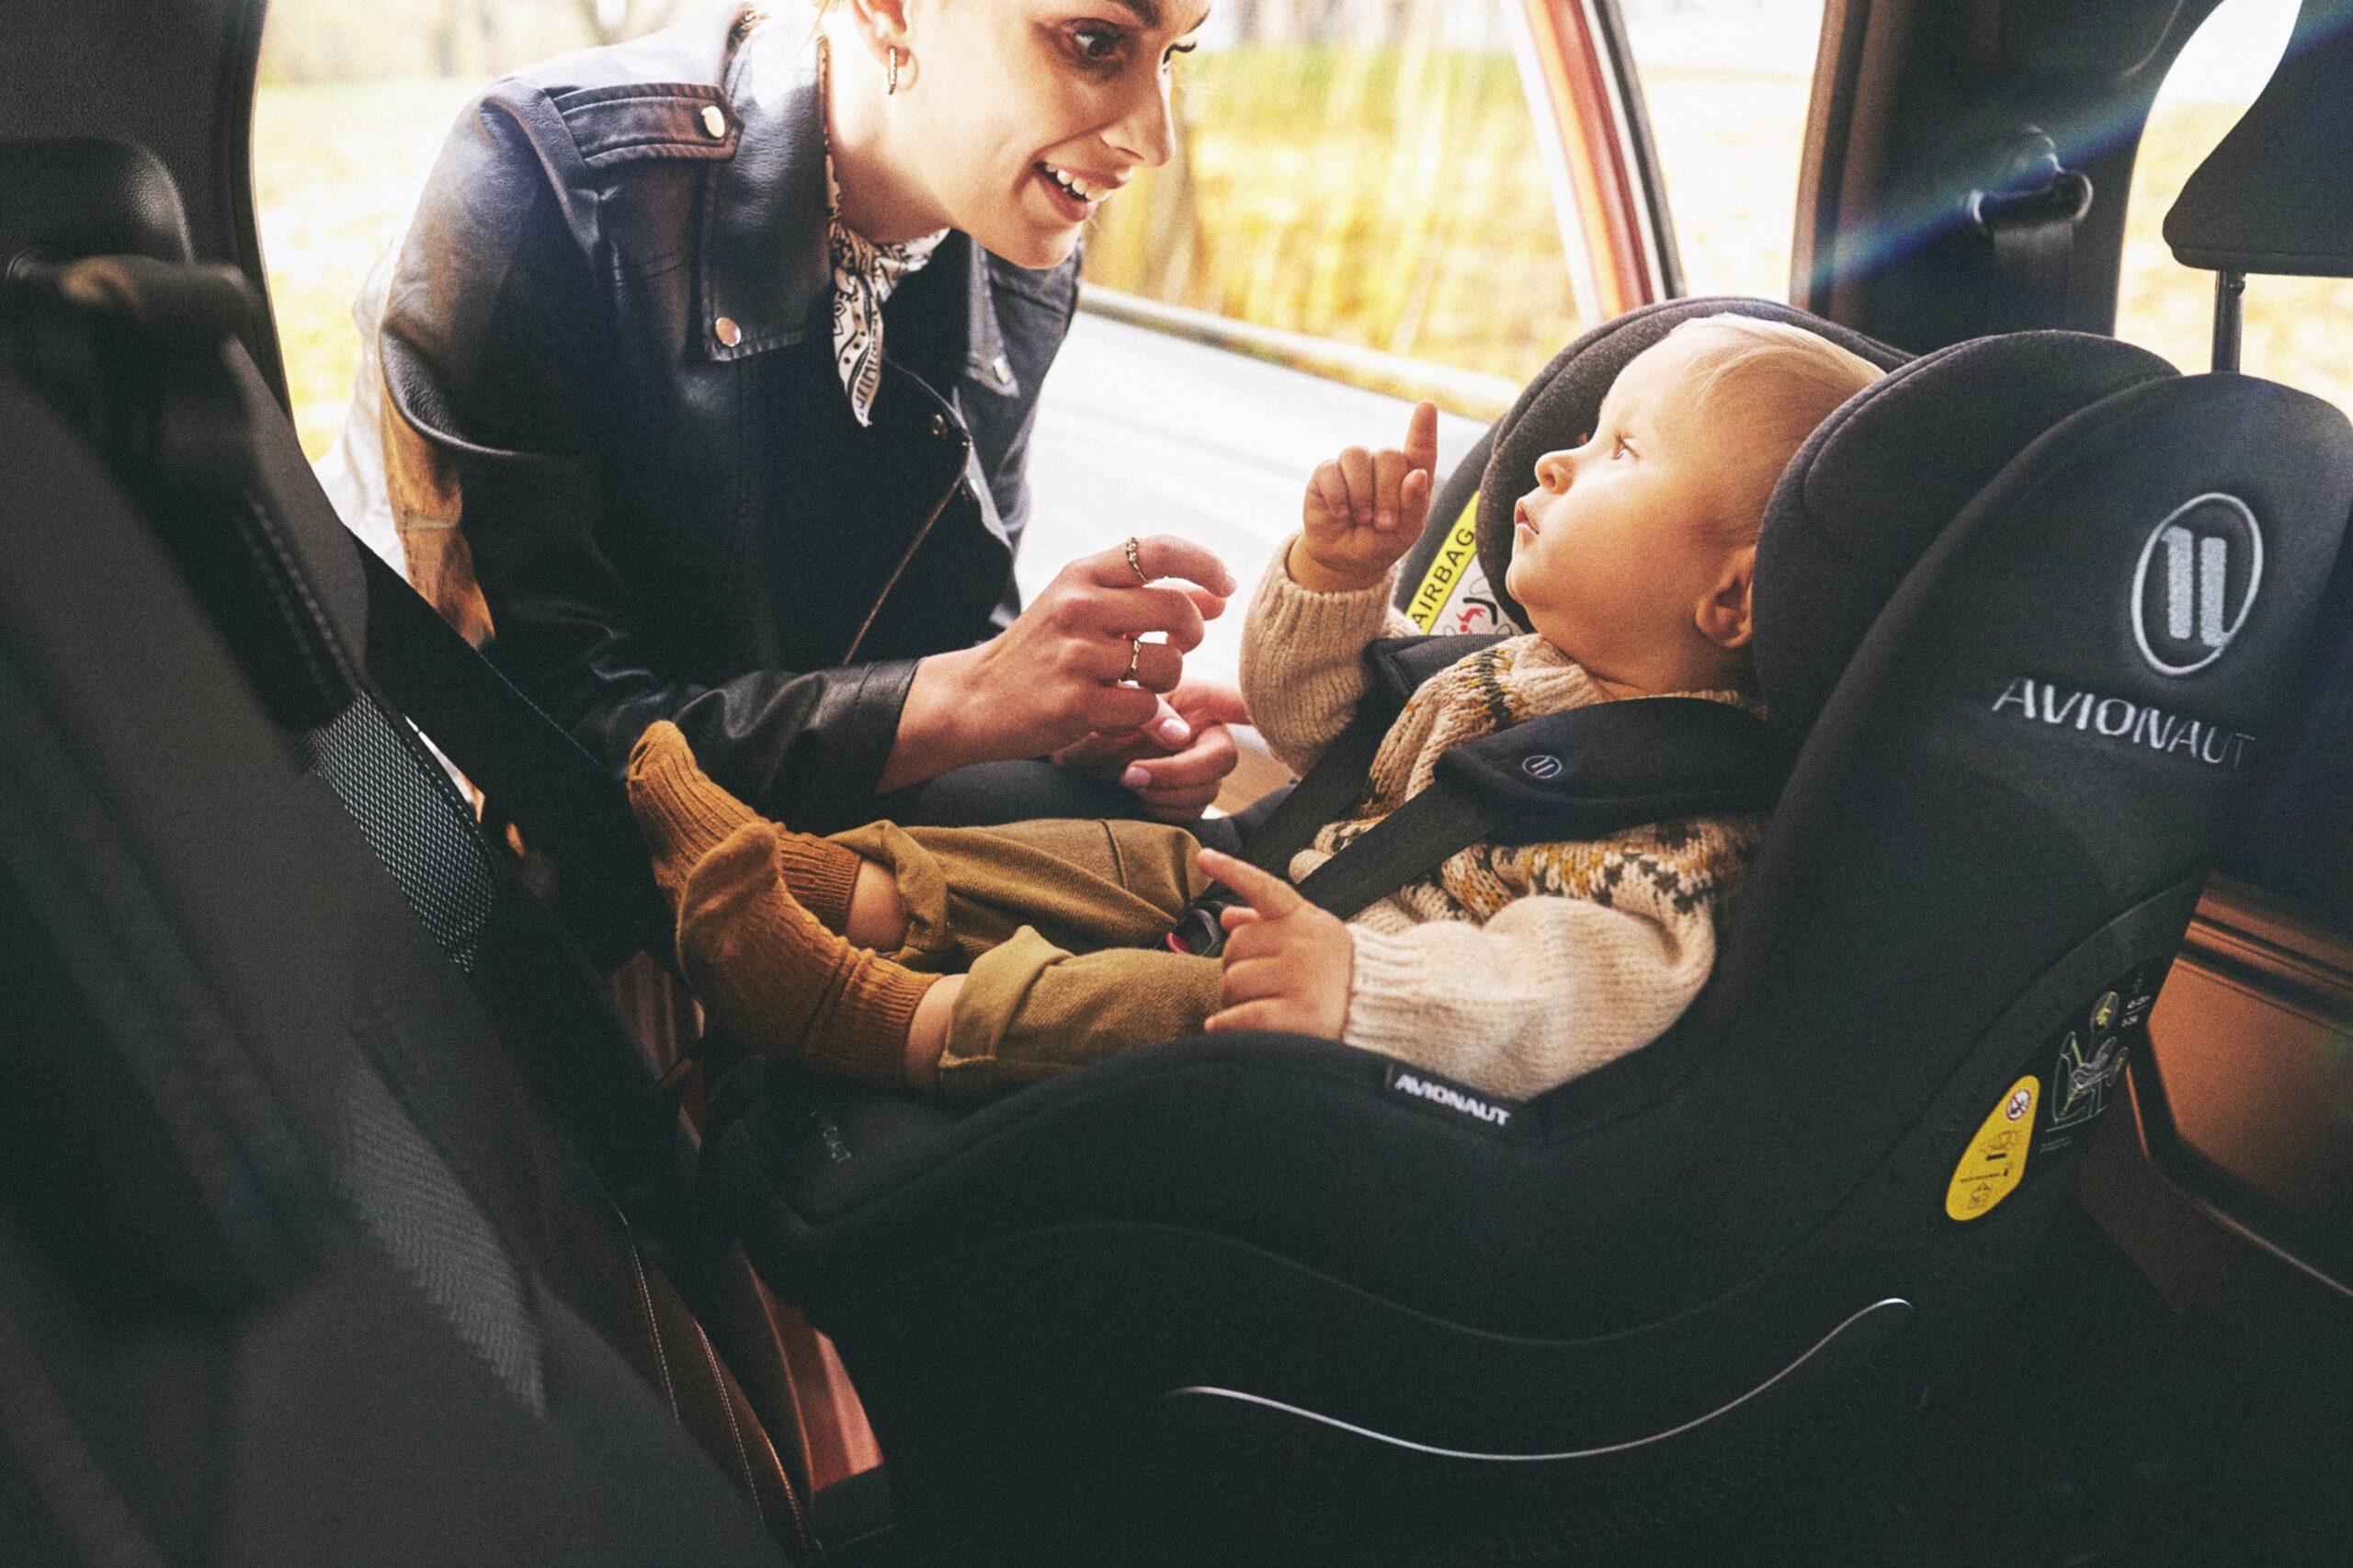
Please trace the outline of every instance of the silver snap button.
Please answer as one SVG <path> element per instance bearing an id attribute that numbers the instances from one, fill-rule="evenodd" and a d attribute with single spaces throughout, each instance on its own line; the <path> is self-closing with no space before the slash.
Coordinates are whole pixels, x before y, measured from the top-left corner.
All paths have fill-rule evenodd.
<path id="1" fill-rule="evenodd" d="M 740 325 L 732 318 L 722 315 L 714 320 L 712 330 L 717 341 L 724 347 L 731 348 L 739 345 L 744 337 Z"/>
<path id="2" fill-rule="evenodd" d="M 728 120 L 725 113 L 718 105 L 707 105 L 700 112 L 701 124 L 707 134 L 713 140 L 723 140 L 728 131 Z"/>
<path id="3" fill-rule="evenodd" d="M 1000 353 L 993 361 L 992 369 L 998 384 L 1010 384 L 1013 379 L 1012 368 L 1006 357 Z"/>
<path id="4" fill-rule="evenodd" d="M 944 438 L 949 437 L 950 433 L 949 422 L 945 415 L 935 414 L 931 421 L 931 430 L 934 437 Z"/>

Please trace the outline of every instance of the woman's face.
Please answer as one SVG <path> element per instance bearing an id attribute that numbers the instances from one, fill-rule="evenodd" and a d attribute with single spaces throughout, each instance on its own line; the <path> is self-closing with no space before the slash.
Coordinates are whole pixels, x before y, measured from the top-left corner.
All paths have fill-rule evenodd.
<path id="1" fill-rule="evenodd" d="M 908 0 L 905 15 L 915 73 L 894 107 L 910 136 L 900 144 L 925 150 L 915 171 L 947 221 L 995 254 L 1027 268 L 1050 268 L 1069 257 L 1088 218 L 1139 169 L 1164 165 L 1174 148 L 1168 94 L 1173 60 L 1208 15 L 1210 0 Z"/>

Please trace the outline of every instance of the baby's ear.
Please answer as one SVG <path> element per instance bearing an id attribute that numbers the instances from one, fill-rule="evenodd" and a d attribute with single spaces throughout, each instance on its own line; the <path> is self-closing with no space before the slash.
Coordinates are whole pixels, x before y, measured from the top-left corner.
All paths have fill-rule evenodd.
<path id="1" fill-rule="evenodd" d="M 1752 543 L 1727 553 L 1722 571 L 1713 585 L 1703 594 L 1695 608 L 1695 624 L 1703 636 L 1727 650 L 1745 647 L 1751 640 L 1753 585 L 1756 548 Z"/>

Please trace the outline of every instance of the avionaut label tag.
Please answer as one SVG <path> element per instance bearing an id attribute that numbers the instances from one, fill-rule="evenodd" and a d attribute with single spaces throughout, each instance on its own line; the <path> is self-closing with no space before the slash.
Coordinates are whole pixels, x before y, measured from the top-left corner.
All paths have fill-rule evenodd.
<path id="1" fill-rule="evenodd" d="M 2022 1179 L 2031 1144 L 2041 1081 L 2040 1074 L 2030 1074 L 2018 1079 L 1985 1119 L 1964 1151 L 1949 1184 L 1945 1206 L 1948 1216 L 1956 1221 L 1972 1221 L 1991 1210 L 2011 1193 Z"/>
<path id="2" fill-rule="evenodd" d="M 1387 1066 L 1384 1086 L 1390 1094 L 1440 1108 L 1463 1120 L 1499 1131 L 1511 1129 L 1522 1108 L 1516 1103 L 1497 1098 L 1393 1062 Z"/>

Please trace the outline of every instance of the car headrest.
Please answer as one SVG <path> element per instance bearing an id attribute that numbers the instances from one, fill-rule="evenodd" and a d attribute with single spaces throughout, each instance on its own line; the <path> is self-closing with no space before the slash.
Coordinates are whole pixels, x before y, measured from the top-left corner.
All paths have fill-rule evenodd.
<path id="1" fill-rule="evenodd" d="M 2164 236 L 2182 265 L 2218 271 L 2300 276 L 2353 276 L 2353 0 L 2304 0 L 2288 48 L 2271 79 L 2242 118 L 2190 176 L 2163 223 Z"/>
<path id="2" fill-rule="evenodd" d="M 1802 739 L 1897 585 L 1938 537 L 2020 452 L 2063 420 L 2127 387 L 2177 375 L 2165 359 L 2110 337 L 2040 330 L 1972 340 L 1920 357 L 1867 387 L 1832 413 L 1793 457 L 1768 506 L 1757 549 L 1752 651 L 1756 678 L 1773 727 L 1792 743 Z"/>
<path id="3" fill-rule="evenodd" d="M 1686 319 L 1730 312 L 1799 324 L 1891 371 L 1831 415 L 1793 457 L 1769 504 L 1759 538 L 1754 649 L 1756 680 L 1775 729 L 1791 743 L 1802 740 L 1890 594 L 1931 542 L 2008 461 L 2063 418 L 2127 386 L 2176 372 L 2160 357 L 2106 337 L 2047 331 L 1974 340 L 1913 359 L 1900 350 L 1789 306 L 1735 297 L 1676 301 L 1638 310 L 1578 339 L 1540 373 L 1495 427 L 1479 499 L 1480 559 L 1491 590 L 1517 621 L 1526 618 L 1502 587 L 1511 551 L 1513 503 L 1530 485 L 1536 458 L 1590 431 L 1607 389 L 1625 365 Z"/>
<path id="4" fill-rule="evenodd" d="M 180 193 L 165 165 L 145 149 L 123 142 L 91 139 L 60 139 L 0 142 L 0 277 L 20 276 L 28 267 L 58 264 L 93 256 L 137 256 L 183 264 L 191 258 L 191 242 Z"/>

